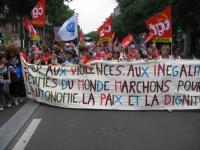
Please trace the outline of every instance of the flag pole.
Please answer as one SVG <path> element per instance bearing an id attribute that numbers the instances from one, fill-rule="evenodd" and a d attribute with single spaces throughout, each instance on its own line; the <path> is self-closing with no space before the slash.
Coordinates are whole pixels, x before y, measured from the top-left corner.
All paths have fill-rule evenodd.
<path id="1" fill-rule="evenodd" d="M 43 34 L 43 47 L 45 44 L 45 31 L 46 33 L 45 29 L 46 30 L 44 25 Z"/>
<path id="2" fill-rule="evenodd" d="M 77 36 L 77 46 L 79 61 L 80 59 L 80 55 L 79 42 L 79 34 L 78 27 L 78 23 L 77 24 L 77 33 L 78 31 Z M 76 14 L 77 19 L 77 23 L 78 21 L 78 14 Z"/>

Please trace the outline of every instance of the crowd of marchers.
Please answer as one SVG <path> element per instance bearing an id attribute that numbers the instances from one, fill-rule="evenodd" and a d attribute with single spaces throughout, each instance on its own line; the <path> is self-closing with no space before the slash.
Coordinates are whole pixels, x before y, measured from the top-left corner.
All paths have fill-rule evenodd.
<path id="1" fill-rule="evenodd" d="M 122 61 L 126 62 L 137 61 L 145 61 L 157 59 L 170 59 L 174 60 L 177 59 L 181 59 L 180 55 L 181 49 L 177 47 L 173 49 L 168 45 L 163 45 L 159 48 L 154 44 L 148 45 L 148 47 L 144 45 L 130 45 L 127 49 L 123 48 L 121 44 L 113 45 L 103 45 L 99 46 L 94 43 L 87 44 L 86 46 L 81 46 L 77 47 L 72 43 L 66 43 L 59 46 L 55 44 L 51 46 L 39 46 L 33 45 L 22 50 L 13 45 L 7 47 L 4 51 L 0 52 L 0 111 L 2 111 L 6 108 L 12 107 L 14 105 L 18 105 L 24 102 L 26 94 L 23 77 L 22 67 L 21 63 L 20 56 L 21 55 L 25 61 L 31 64 L 40 65 L 61 65 L 63 66 L 71 64 L 78 65 L 78 64 L 85 65 L 90 62 L 95 60 L 116 61 Z"/>

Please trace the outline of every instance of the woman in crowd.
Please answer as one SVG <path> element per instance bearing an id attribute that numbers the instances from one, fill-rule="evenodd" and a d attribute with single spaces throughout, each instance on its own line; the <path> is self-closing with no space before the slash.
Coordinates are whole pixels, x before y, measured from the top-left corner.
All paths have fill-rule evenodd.
<path id="1" fill-rule="evenodd" d="M 171 56 L 169 55 L 170 51 L 170 46 L 168 45 L 163 45 L 161 49 L 161 59 L 171 59 Z"/>
<path id="2" fill-rule="evenodd" d="M 45 65 L 47 64 L 43 61 L 42 56 L 42 51 L 36 51 L 35 50 L 34 55 L 30 62 L 31 64 L 40 65 Z"/>
<path id="3" fill-rule="evenodd" d="M 104 54 L 103 59 L 106 60 L 111 60 L 112 56 L 112 54 L 109 49 L 105 47 L 104 50 Z"/>
<path id="4" fill-rule="evenodd" d="M 61 59 L 61 58 L 58 57 L 56 52 L 54 51 L 52 51 L 51 54 L 51 56 L 48 62 L 48 65 L 59 65 L 63 63 Z"/>
<path id="5" fill-rule="evenodd" d="M 133 60 L 142 60 L 141 54 L 139 50 L 137 49 L 134 50 L 135 54 L 135 58 L 134 56 L 135 59 Z"/>
<path id="6" fill-rule="evenodd" d="M 11 81 L 10 73 L 8 64 L 6 64 L 6 58 L 5 54 L 1 52 L 0 55 L 0 111 L 3 111 L 5 107 L 11 107 L 11 103 L 12 99 L 10 95 L 9 94 L 9 85 Z"/>
<path id="7" fill-rule="evenodd" d="M 152 53 L 153 59 L 156 59 L 160 57 L 160 53 L 156 46 L 156 44 L 152 44 L 151 46 L 152 50 Z"/>
<path id="8" fill-rule="evenodd" d="M 47 48 L 44 49 L 44 54 L 42 58 L 42 59 L 45 63 L 45 65 L 47 65 L 51 55 L 50 54 L 49 49 Z"/>
<path id="9" fill-rule="evenodd" d="M 115 49 L 112 53 L 112 57 L 111 60 L 114 61 L 119 61 L 120 56 L 120 52 L 116 50 Z"/>
<path id="10" fill-rule="evenodd" d="M 181 51 L 182 50 L 178 47 L 176 47 L 173 52 L 172 60 L 173 59 L 178 60 L 176 59 L 181 59 L 180 55 Z"/>
<path id="11" fill-rule="evenodd" d="M 150 47 L 148 48 L 147 49 L 147 59 L 150 60 L 154 59 L 153 52 L 152 48 Z"/>
<path id="12" fill-rule="evenodd" d="M 7 57 L 9 66 L 12 66 L 14 68 L 15 72 L 16 73 L 11 73 L 11 83 L 9 87 L 11 96 L 13 96 L 15 99 L 15 103 L 17 106 L 18 102 L 22 103 L 23 102 L 26 95 L 25 87 L 24 84 L 22 68 L 20 58 L 19 51 L 15 46 L 11 46 L 7 48 L 7 53 L 8 51 Z"/>

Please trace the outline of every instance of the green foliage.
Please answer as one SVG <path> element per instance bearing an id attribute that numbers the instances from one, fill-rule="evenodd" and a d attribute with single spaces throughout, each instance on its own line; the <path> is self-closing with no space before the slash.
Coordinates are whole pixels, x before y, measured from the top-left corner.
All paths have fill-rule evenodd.
<path id="1" fill-rule="evenodd" d="M 48 17 L 48 21 L 54 26 L 61 26 L 64 22 L 66 20 L 71 16 L 73 15 L 74 11 L 70 9 L 68 5 L 65 5 L 63 0 L 46 0 L 46 6 L 47 4 L 46 13 Z"/>
<path id="2" fill-rule="evenodd" d="M 37 0 L 2 0 L 0 4 L 2 5 L 0 6 L 6 5 L 8 6 L 10 13 L 10 14 L 15 15 L 25 16 L 30 14 L 33 8 L 37 2 Z"/>
<path id="3" fill-rule="evenodd" d="M 99 35 L 97 31 L 92 31 L 90 32 L 85 35 L 86 37 L 90 37 L 92 40 L 93 41 L 97 41 L 99 37 Z"/>

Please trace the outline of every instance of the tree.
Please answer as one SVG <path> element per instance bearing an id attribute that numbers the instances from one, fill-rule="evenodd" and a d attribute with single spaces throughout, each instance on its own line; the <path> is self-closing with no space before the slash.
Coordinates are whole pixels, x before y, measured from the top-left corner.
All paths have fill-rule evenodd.
<path id="1" fill-rule="evenodd" d="M 92 31 L 90 32 L 84 36 L 89 37 L 93 40 L 91 41 L 97 41 L 99 37 L 99 35 L 97 31 Z"/>
<path id="2" fill-rule="evenodd" d="M 124 36 L 129 32 L 136 34 L 146 31 L 147 31 L 147 29 L 145 25 L 145 21 L 156 13 L 161 11 L 163 9 L 168 5 L 172 5 L 173 11 L 172 10 L 173 16 L 172 15 L 173 28 L 175 32 L 177 27 L 181 27 L 186 33 L 187 35 L 188 47 L 190 44 L 191 39 L 191 34 L 195 33 L 199 30 L 200 22 L 199 15 L 200 17 L 200 11 L 199 7 L 200 5 L 200 1 L 194 0 L 147 0 L 149 1 L 143 0 L 115 0 L 118 2 L 120 9 L 120 15 L 113 18 L 113 30 L 116 31 L 116 35 L 120 37 Z M 186 48 L 189 50 L 190 48 L 191 47 Z"/>
<path id="3" fill-rule="evenodd" d="M 1 6 L 3 6 L 3 4 L 8 6 L 10 13 L 13 15 L 25 16 L 30 14 L 33 8 L 37 2 L 37 0 L 19 0 L 21 1 L 13 0 L 2 0 Z"/>
<path id="4" fill-rule="evenodd" d="M 54 26 L 59 26 L 63 24 L 65 20 L 66 20 L 72 16 L 74 12 L 74 11 L 70 9 L 68 5 L 65 5 L 63 0 L 46 0 L 46 13 L 48 17 L 48 21 Z"/>

